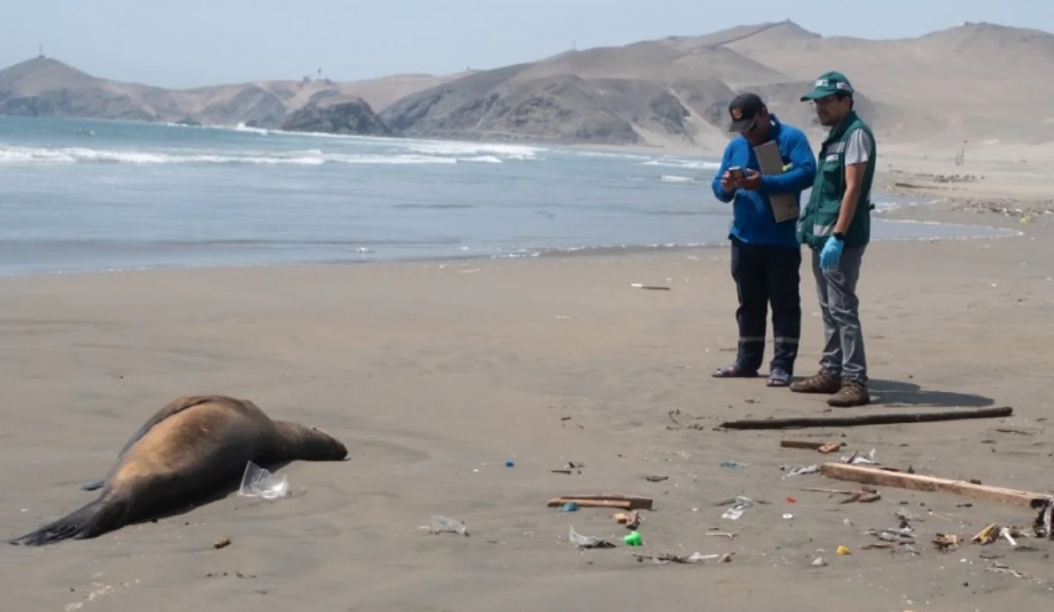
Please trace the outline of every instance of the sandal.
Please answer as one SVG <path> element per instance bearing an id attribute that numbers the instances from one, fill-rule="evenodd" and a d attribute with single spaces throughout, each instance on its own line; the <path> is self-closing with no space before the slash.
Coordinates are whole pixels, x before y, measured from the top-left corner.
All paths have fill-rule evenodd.
<path id="1" fill-rule="evenodd" d="M 753 378 L 758 376 L 757 371 L 749 372 L 741 370 L 737 365 L 733 365 L 722 368 L 719 368 L 711 374 L 715 378 Z"/>
<path id="2" fill-rule="evenodd" d="M 767 386 L 772 387 L 788 387 L 791 381 L 791 374 L 780 368 L 773 368 L 768 375 Z"/>

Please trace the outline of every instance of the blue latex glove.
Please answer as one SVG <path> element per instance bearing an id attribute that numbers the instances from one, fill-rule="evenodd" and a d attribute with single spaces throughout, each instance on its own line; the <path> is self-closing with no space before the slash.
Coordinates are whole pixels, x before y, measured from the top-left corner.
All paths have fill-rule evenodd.
<path id="1" fill-rule="evenodd" d="M 830 237 L 825 243 L 820 255 L 820 267 L 824 270 L 830 270 L 837 267 L 843 251 L 844 245 L 844 241 Z"/>

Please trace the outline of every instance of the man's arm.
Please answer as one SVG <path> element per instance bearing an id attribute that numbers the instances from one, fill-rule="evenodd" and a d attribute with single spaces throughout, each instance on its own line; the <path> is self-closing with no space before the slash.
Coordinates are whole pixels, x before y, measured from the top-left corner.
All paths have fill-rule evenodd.
<path id="1" fill-rule="evenodd" d="M 712 190 L 715 196 L 718 200 L 726 203 L 731 202 L 735 194 L 735 190 L 729 192 L 725 192 L 721 184 L 721 180 L 728 168 L 731 155 L 732 143 L 728 143 L 724 151 L 721 163 L 712 181 Z"/>
<path id="2" fill-rule="evenodd" d="M 790 170 L 781 174 L 771 175 L 762 175 L 761 180 L 761 187 L 763 191 L 770 193 L 790 193 L 802 191 L 812 186 L 816 171 L 816 162 L 810 143 L 803 133 L 798 132 L 790 138 L 790 148 L 789 155 L 792 166 Z"/>
<path id="3" fill-rule="evenodd" d="M 868 162 L 872 157 L 874 148 L 872 140 L 861 128 L 851 134 L 845 150 L 845 177 L 846 187 L 841 204 L 838 219 L 833 232 L 845 234 L 857 210 L 862 189 L 862 185 Z"/>

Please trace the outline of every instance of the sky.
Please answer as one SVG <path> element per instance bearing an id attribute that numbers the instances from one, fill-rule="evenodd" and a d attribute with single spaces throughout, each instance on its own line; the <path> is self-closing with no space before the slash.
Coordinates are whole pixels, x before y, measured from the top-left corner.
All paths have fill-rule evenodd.
<path id="1" fill-rule="evenodd" d="M 815 33 L 880 39 L 912 37 L 974 20 L 1054 31 L 1054 1 L 1041 0 L 735 0 L 722 2 L 705 0 L 49 0 L 0 0 L 0 69 L 36 56 L 41 43 L 45 54 L 99 77 L 179 88 L 267 79 L 297 79 L 319 73 L 334 80 L 349 81 L 400 73 L 448 74 L 469 68 L 483 69 L 540 59 L 569 49 L 622 44 L 674 35 L 699 35 L 739 25 L 790 19 Z"/>

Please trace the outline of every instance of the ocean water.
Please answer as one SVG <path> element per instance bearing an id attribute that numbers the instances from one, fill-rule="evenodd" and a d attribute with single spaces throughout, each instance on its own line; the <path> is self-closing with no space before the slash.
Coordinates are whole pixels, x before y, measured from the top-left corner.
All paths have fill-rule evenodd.
<path id="1" fill-rule="evenodd" d="M 262 130 L 59 119 L 0 117 L 0 275 L 311 262 L 356 262 L 477 257 L 530 257 L 556 253 L 588 253 L 600 249 L 655 249 L 725 244 L 732 209 L 712 197 L 709 186 L 718 160 L 692 157 L 589 152 L 557 147 L 295 134 Z M 996 229 L 875 220 L 875 240 L 1004 234 Z M 878 194 L 879 209 L 914 203 Z"/>

